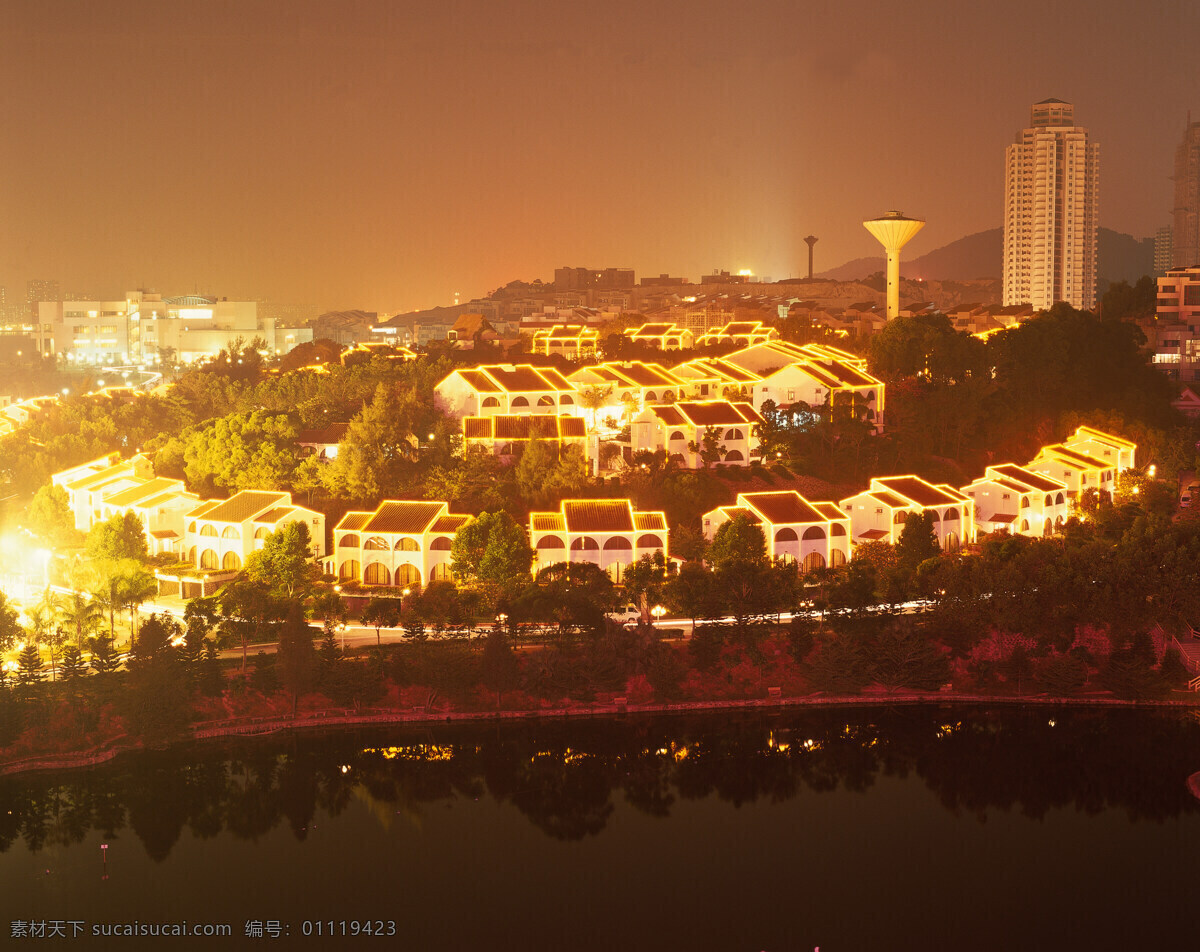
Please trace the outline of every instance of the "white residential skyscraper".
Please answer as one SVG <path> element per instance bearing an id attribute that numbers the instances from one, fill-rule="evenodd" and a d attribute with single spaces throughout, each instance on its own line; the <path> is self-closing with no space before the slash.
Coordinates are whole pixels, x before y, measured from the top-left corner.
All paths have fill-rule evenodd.
<path id="1" fill-rule="evenodd" d="M 1090 141 L 1088 131 L 1074 124 L 1074 105 L 1053 98 L 1033 105 L 1031 127 L 1021 131 L 1006 151 L 1003 284 L 1004 305 L 1029 304 L 1043 310 L 1060 300 L 1079 309 L 1093 309 L 1095 302 L 1097 263 L 1099 145 Z"/>

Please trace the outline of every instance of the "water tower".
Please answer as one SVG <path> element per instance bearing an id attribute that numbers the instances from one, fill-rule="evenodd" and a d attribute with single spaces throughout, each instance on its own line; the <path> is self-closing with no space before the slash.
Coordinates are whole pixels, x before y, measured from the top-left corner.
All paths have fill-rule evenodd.
<path id="1" fill-rule="evenodd" d="M 886 317 L 890 320 L 898 316 L 899 306 L 899 252 L 924 225 L 926 221 L 906 217 L 901 212 L 892 210 L 879 218 L 862 222 L 864 226 L 884 247 L 886 254 Z"/>
<path id="2" fill-rule="evenodd" d="M 808 244 L 808 279 L 812 280 L 814 276 L 814 249 L 815 243 L 819 240 L 816 236 L 810 235 L 802 239 Z"/>

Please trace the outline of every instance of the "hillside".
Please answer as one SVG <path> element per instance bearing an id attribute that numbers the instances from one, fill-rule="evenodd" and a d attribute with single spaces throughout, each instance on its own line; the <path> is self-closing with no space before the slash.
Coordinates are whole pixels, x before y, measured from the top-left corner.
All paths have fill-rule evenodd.
<path id="1" fill-rule="evenodd" d="M 966 236 L 916 258 L 901 261 L 901 273 L 904 278 L 950 280 L 961 281 L 984 277 L 999 277 L 1002 257 L 1002 230 L 997 228 Z M 1099 268 L 1101 284 L 1123 280 L 1133 282 L 1143 275 L 1153 273 L 1153 238 L 1140 239 L 1105 228 L 1099 228 Z M 880 256 L 855 259 L 816 277 L 844 281 L 859 280 L 881 270 L 884 258 Z"/>

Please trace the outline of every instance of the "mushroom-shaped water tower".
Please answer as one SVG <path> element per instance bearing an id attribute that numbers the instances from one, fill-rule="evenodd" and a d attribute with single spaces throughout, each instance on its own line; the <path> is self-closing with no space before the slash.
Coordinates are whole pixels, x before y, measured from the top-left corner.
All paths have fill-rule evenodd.
<path id="1" fill-rule="evenodd" d="M 890 211 L 881 217 L 863 222 L 864 226 L 884 247 L 886 254 L 886 315 L 888 320 L 898 317 L 899 305 L 899 252 L 905 245 L 925 224 L 924 220 L 905 217 L 900 211 Z"/>

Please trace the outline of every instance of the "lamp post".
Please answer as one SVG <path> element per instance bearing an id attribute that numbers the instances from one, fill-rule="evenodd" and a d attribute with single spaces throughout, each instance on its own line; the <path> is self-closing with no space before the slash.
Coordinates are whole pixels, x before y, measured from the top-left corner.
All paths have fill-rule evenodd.
<path id="1" fill-rule="evenodd" d="M 667 610 L 661 605 L 656 605 L 650 610 L 655 619 L 655 623 L 658 623 L 665 614 Z"/>

